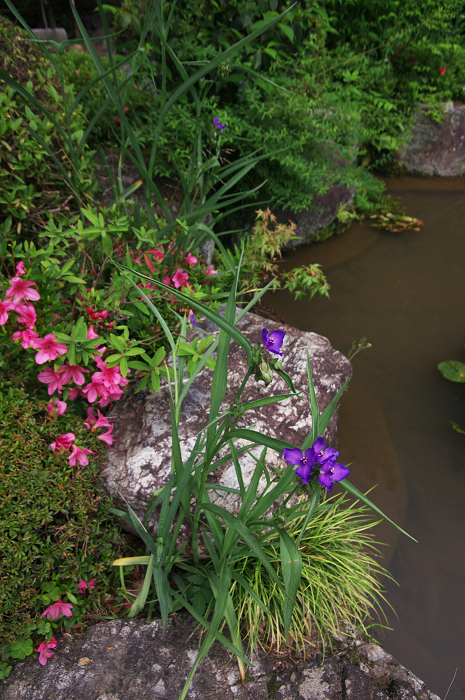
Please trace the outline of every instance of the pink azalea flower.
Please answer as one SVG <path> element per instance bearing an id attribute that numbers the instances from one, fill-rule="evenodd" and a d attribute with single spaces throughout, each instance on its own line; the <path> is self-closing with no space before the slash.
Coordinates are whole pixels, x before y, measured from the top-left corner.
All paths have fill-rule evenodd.
<path id="1" fill-rule="evenodd" d="M 92 381 L 88 384 L 81 390 L 83 395 L 86 396 L 87 400 L 91 403 L 95 402 L 100 396 L 104 399 L 108 397 L 108 390 L 103 382 L 95 379 L 95 373 L 93 374 Z"/>
<path id="2" fill-rule="evenodd" d="M 57 341 L 56 340 L 56 336 L 52 334 L 48 334 L 42 339 L 35 339 L 31 344 L 33 348 L 39 350 L 35 357 L 36 364 L 43 364 L 46 362 L 55 360 L 57 356 L 66 354 L 68 349 L 66 345 Z"/>
<path id="3" fill-rule="evenodd" d="M 18 318 L 18 322 L 26 325 L 29 330 L 33 329 L 37 318 L 37 315 L 34 306 L 30 304 L 17 303 L 14 310 L 19 316 Z"/>
<path id="4" fill-rule="evenodd" d="M 57 451 L 59 452 L 62 450 L 69 450 L 72 443 L 75 439 L 75 435 L 72 433 L 67 433 L 59 436 L 56 441 L 51 444 L 51 448 L 53 452 Z"/>
<path id="5" fill-rule="evenodd" d="M 56 391 L 60 394 L 62 393 L 62 389 L 63 383 L 62 376 L 61 372 L 56 372 L 50 367 L 48 367 L 39 373 L 37 378 L 40 382 L 45 384 L 49 384 L 48 390 L 48 394 L 51 395 Z"/>
<path id="6" fill-rule="evenodd" d="M 21 276 L 26 273 L 26 270 L 24 268 L 24 261 L 20 261 L 16 266 L 16 274 L 19 276 Z"/>
<path id="7" fill-rule="evenodd" d="M 204 275 L 209 276 L 211 276 L 217 274 L 217 271 L 213 269 L 213 265 L 211 265 L 204 271 Z"/>
<path id="8" fill-rule="evenodd" d="M 72 617 L 72 613 L 71 611 L 73 607 L 71 604 L 62 602 L 60 598 L 50 606 L 42 613 L 42 617 L 46 617 L 53 620 L 57 619 L 61 615 L 68 617 Z"/>
<path id="9" fill-rule="evenodd" d="M 36 650 L 39 654 L 39 662 L 42 666 L 46 665 L 48 659 L 54 655 L 53 649 L 57 647 L 57 642 L 53 636 L 48 643 L 44 641 L 39 646 Z"/>
<path id="10" fill-rule="evenodd" d="M 107 418 L 103 416 L 97 408 L 98 419 L 96 421 L 93 412 L 93 407 L 89 408 L 92 412 L 91 416 L 91 420 L 93 420 L 93 425 L 91 426 L 90 422 L 85 421 L 84 424 L 87 428 L 93 431 L 100 427 L 105 428 L 111 428 L 113 424 L 110 423 Z"/>
<path id="11" fill-rule="evenodd" d="M 73 387 L 68 393 L 68 398 L 71 400 L 75 400 L 79 397 L 80 393 L 80 389 L 77 387 Z"/>
<path id="12" fill-rule="evenodd" d="M 89 430 L 96 421 L 96 419 L 94 413 L 94 407 L 92 407 L 94 406 L 88 407 L 87 412 L 86 421 L 85 419 L 84 424 Z"/>
<path id="13" fill-rule="evenodd" d="M 0 301 L 0 326 L 5 324 L 7 322 L 8 318 L 8 314 L 7 312 L 12 310 L 15 306 L 13 302 L 5 301 Z"/>
<path id="14" fill-rule="evenodd" d="M 115 386 L 110 393 L 106 396 L 101 398 L 99 402 L 98 402 L 101 407 L 105 407 L 109 405 L 113 401 L 119 400 L 125 391 Z"/>
<path id="15" fill-rule="evenodd" d="M 86 583 L 82 578 L 78 585 L 78 589 L 82 594 L 86 589 L 92 590 L 95 588 L 95 584 L 96 578 L 95 578 Z"/>
<path id="16" fill-rule="evenodd" d="M 189 274 L 185 272 L 179 267 L 172 277 L 172 280 L 174 284 L 175 288 L 191 286 L 187 281 L 189 278 Z"/>
<path id="17" fill-rule="evenodd" d="M 38 333 L 32 330 L 28 329 L 22 332 L 18 331 L 12 334 L 13 340 L 21 340 L 21 344 L 24 349 L 31 347 L 33 340 L 38 337 Z M 54 392 L 49 392 L 52 393 Z"/>
<path id="18" fill-rule="evenodd" d="M 165 275 L 162 280 L 164 284 L 168 286 L 172 286 L 171 284 L 171 280 L 169 276 L 167 275 Z"/>
<path id="19" fill-rule="evenodd" d="M 157 248 L 156 248 L 152 250 L 152 254 L 155 260 L 155 261 L 162 262 L 164 257 L 164 251 Z"/>
<path id="20" fill-rule="evenodd" d="M 84 384 L 85 379 L 83 373 L 89 373 L 89 370 L 77 365 L 70 365 L 68 361 L 66 364 L 60 366 L 58 371 L 63 374 L 62 385 L 66 384 L 71 381 L 80 386 Z"/>
<path id="21" fill-rule="evenodd" d="M 111 424 L 111 426 L 108 432 L 101 434 L 97 436 L 99 440 L 101 440 L 107 444 L 109 446 L 111 446 L 116 439 L 111 434 L 113 430 L 115 424 Z"/>
<path id="22" fill-rule="evenodd" d="M 61 415 L 65 413 L 67 406 L 66 402 L 60 400 L 56 398 L 54 398 L 45 406 L 48 413 L 49 417 L 53 417 L 56 415 Z"/>
<path id="23" fill-rule="evenodd" d="M 95 372 L 92 376 L 92 381 L 101 382 L 111 391 L 116 387 L 121 386 L 127 386 L 128 380 L 122 376 L 118 366 L 108 368 L 106 362 L 99 363 L 100 372 Z"/>
<path id="24" fill-rule="evenodd" d="M 86 335 L 87 340 L 88 339 L 95 339 L 99 337 L 99 336 L 95 331 L 92 325 L 90 325 Z"/>
<path id="25" fill-rule="evenodd" d="M 191 266 L 197 264 L 198 260 L 198 259 L 189 252 L 187 256 L 186 257 L 186 261 L 189 266 Z"/>
<path id="26" fill-rule="evenodd" d="M 90 450 L 84 448 L 80 448 L 73 444 L 72 449 L 72 453 L 68 459 L 70 466 L 76 466 L 77 462 L 80 466 L 84 466 L 88 465 L 88 459 L 87 454 L 94 454 L 94 452 Z"/>
<path id="27" fill-rule="evenodd" d="M 6 290 L 6 298 L 10 298 L 14 301 L 18 301 L 27 300 L 36 301 L 40 299 L 40 294 L 35 290 L 29 288 L 36 285 L 34 282 L 23 280 L 19 277 L 13 277 L 10 282 L 11 286 Z"/>

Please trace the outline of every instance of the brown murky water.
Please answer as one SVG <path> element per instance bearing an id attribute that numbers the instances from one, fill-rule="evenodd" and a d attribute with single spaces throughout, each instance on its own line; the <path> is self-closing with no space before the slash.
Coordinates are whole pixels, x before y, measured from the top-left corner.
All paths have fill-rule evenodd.
<path id="1" fill-rule="evenodd" d="M 331 300 L 318 298 L 295 301 L 285 291 L 269 295 L 266 302 L 274 306 L 290 325 L 327 336 L 334 347 L 346 354 L 352 342 L 366 335 L 373 347 L 354 357 L 354 377 L 340 408 L 339 443 L 342 461 L 351 462 L 351 481 L 364 490 L 378 484 L 371 498 L 419 541 L 417 545 L 383 524 L 376 530 L 379 540 L 391 543 L 386 558 L 388 568 L 400 586 L 387 582 L 387 598 L 398 614 L 397 618 L 387 610 L 391 631 L 376 632 L 388 651 L 425 682 L 430 689 L 443 699 L 457 669 L 447 700 L 465 700 L 465 437 L 452 430 L 449 419 L 465 428 L 465 385 L 445 381 L 436 369 L 437 363 L 447 358 L 465 361 L 465 179 L 396 179 L 387 182 L 390 190 L 407 208 L 407 213 L 425 221 L 421 232 L 389 233 L 372 228 L 368 222 L 352 226 L 345 234 L 287 255 L 285 268 L 316 262 L 321 263 L 331 285 Z"/>

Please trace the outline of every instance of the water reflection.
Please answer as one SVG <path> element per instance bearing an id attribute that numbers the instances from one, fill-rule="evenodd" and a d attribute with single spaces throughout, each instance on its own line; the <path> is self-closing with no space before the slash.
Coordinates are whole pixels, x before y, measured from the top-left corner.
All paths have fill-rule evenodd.
<path id="1" fill-rule="evenodd" d="M 266 303 L 274 306 L 289 324 L 327 336 L 336 348 L 346 353 L 354 340 L 367 336 L 373 347 L 354 358 L 354 384 L 344 398 L 340 411 L 339 448 L 344 462 L 352 462 L 352 482 L 364 490 L 378 483 L 372 498 L 420 542 L 415 544 L 382 525 L 376 533 L 379 540 L 390 542 L 389 569 L 400 585 L 387 584 L 388 596 L 400 619 L 388 614 L 393 631 L 383 633 L 382 640 L 389 652 L 426 682 L 427 686 L 443 698 L 457 666 L 457 676 L 447 700 L 465 699 L 465 596 L 465 438 L 452 430 L 449 419 L 465 427 L 465 386 L 446 382 L 435 368 L 438 362 L 448 357 L 465 361 L 465 268 L 465 182 L 459 179 L 429 180 L 398 179 L 389 183 L 410 214 L 426 222 L 420 232 L 390 233 L 372 228 L 368 222 L 354 226 L 343 235 L 287 255 L 285 269 L 302 264 L 321 263 L 331 285 L 331 300 L 319 299 L 294 301 L 285 291 L 269 295 Z"/>

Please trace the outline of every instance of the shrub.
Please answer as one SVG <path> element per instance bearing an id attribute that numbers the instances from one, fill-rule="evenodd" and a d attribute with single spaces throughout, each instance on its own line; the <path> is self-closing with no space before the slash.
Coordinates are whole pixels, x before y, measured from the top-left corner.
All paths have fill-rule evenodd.
<path id="1" fill-rule="evenodd" d="M 37 109 L 31 101 L 27 101 L 0 78 L 0 224 L 10 215 L 14 220 L 18 230 L 25 229 L 23 233 L 40 230 L 48 219 L 50 211 L 68 211 L 72 208 L 76 209 L 76 200 L 69 202 L 71 194 L 48 151 L 49 148 L 68 171 L 74 169 L 62 142 L 46 116 Z M 38 100 L 64 125 L 61 88 L 55 73 L 40 49 L 26 39 L 27 35 L 25 31 L 9 23 L 0 16 L 0 67 Z M 79 164 L 79 171 L 74 174 L 80 182 L 80 190 L 91 196 L 96 188 L 92 177 L 93 163 L 89 152 L 83 151 Z M 78 109 L 73 118 L 73 138 L 77 140 L 84 126 L 83 113 Z M 31 128 L 39 134 L 43 143 L 39 143 L 30 132 Z"/>
<path id="2" fill-rule="evenodd" d="M 60 595 L 67 595 L 70 602 L 75 601 L 72 618 L 66 618 L 66 627 L 79 622 L 85 624 L 95 616 L 110 614 L 118 600 L 110 601 L 111 596 L 121 599 L 115 591 L 118 581 L 111 567 L 112 559 L 122 548 L 122 539 L 116 524 L 109 514 L 110 500 L 102 496 L 98 485 L 99 471 L 105 447 L 92 431 L 86 429 L 80 419 L 69 414 L 52 419 L 48 417 L 44 407 L 36 400 L 31 400 L 23 389 L 14 389 L 8 381 L 0 385 L 0 477 L 2 485 L 0 496 L 0 647 L 4 661 L 10 658 L 24 658 L 18 650 L 31 647 L 27 640 L 51 632 L 41 615 L 46 606 Z M 87 467 L 71 467 L 64 452 L 51 453 L 50 445 L 60 434 L 73 431 L 80 446 L 93 451 L 92 459 Z M 90 597 L 79 595 L 77 585 L 81 579 L 88 581 L 96 578 L 95 589 Z"/>

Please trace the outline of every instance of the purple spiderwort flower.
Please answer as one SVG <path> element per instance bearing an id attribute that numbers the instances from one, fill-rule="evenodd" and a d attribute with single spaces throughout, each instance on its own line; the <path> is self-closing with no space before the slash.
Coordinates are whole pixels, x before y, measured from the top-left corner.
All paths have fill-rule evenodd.
<path id="1" fill-rule="evenodd" d="M 188 319 L 191 324 L 198 328 L 200 328 L 199 327 L 195 319 L 195 316 L 193 311 L 191 309 L 188 314 Z"/>
<path id="2" fill-rule="evenodd" d="M 266 329 L 262 329 L 262 337 L 263 343 L 268 350 L 283 357 L 283 353 L 280 351 L 286 332 L 281 330 L 276 330 L 268 333 Z"/>
<path id="3" fill-rule="evenodd" d="M 284 458 L 288 463 L 299 466 L 294 472 L 301 477 L 304 485 L 309 482 L 313 468 L 319 466 L 321 470 L 318 478 L 320 485 L 324 486 L 328 491 L 332 491 L 334 483 L 341 481 L 349 475 L 350 471 L 345 465 L 335 462 L 340 453 L 332 448 L 327 448 L 326 444 L 320 435 L 310 448 L 306 449 L 304 454 L 300 448 L 283 448 Z"/>
<path id="4" fill-rule="evenodd" d="M 346 478 L 349 475 L 350 471 L 345 465 L 335 462 L 340 452 L 331 448 L 327 448 L 319 459 L 321 470 L 319 477 L 319 483 L 327 489 L 327 491 L 332 491 L 334 483 L 339 482 Z"/>
<path id="5" fill-rule="evenodd" d="M 220 121 L 219 117 L 214 117 L 213 122 L 214 126 L 218 128 L 220 130 L 227 128 L 226 125 L 222 125 L 220 122 Z"/>
<path id="6" fill-rule="evenodd" d="M 298 467 L 295 471 L 296 474 L 301 477 L 304 485 L 309 482 L 312 470 L 317 466 L 319 455 L 326 445 L 320 436 L 311 447 L 305 450 L 305 454 L 300 448 L 283 448 L 284 459 L 289 463 L 293 465 L 298 465 Z"/>

